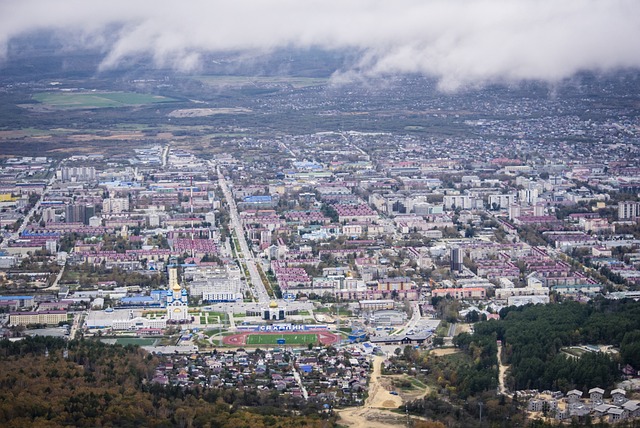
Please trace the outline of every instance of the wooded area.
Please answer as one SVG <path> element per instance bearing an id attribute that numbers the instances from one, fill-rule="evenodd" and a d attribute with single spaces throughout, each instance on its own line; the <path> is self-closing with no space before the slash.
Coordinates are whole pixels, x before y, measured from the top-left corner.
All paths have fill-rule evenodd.
<path id="1" fill-rule="evenodd" d="M 72 341 L 67 344 L 63 339 L 35 337 L 16 342 L 0 341 L 0 427 L 107 426 L 130 427 L 267 427 L 321 427 L 333 426 L 332 420 L 321 420 L 315 407 L 310 409 L 311 415 L 296 415 L 278 406 L 277 396 L 269 406 L 267 397 L 249 397 L 241 391 L 225 391 L 194 386 L 189 388 L 154 385 L 149 383 L 161 359 L 133 346 L 108 345 L 93 341 Z M 254 410 L 246 405 L 262 405 Z M 65 348 L 68 354 L 64 357 Z"/>

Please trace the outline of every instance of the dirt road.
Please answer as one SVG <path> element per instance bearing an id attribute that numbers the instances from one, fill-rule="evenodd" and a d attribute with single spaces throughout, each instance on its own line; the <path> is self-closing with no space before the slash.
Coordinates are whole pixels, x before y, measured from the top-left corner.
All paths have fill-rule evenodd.
<path id="1" fill-rule="evenodd" d="M 400 396 L 391 394 L 381 383 L 381 367 L 385 357 L 375 356 L 373 362 L 373 369 L 369 386 L 369 394 L 365 402 L 364 406 L 345 409 L 339 411 L 340 418 L 338 423 L 352 427 L 383 428 L 402 426 L 407 420 L 401 415 L 389 412 L 388 410 L 399 408 L 402 404 L 402 400 Z"/>
<path id="2" fill-rule="evenodd" d="M 497 352 L 497 356 L 499 367 L 499 392 L 504 395 L 511 397 L 514 396 L 507 392 L 505 385 L 505 381 L 507 366 L 505 366 L 502 360 L 501 356 L 501 352 L 502 346 L 500 341 L 498 341 Z"/>

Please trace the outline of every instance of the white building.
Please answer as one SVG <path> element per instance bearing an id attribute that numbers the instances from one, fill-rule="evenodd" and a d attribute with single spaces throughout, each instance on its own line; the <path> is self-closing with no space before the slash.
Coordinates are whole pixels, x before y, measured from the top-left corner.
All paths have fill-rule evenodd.
<path id="1" fill-rule="evenodd" d="M 129 198 L 108 198 L 103 201 L 103 213 L 118 213 L 125 212 L 129 211 Z"/>
<path id="2" fill-rule="evenodd" d="M 177 268 L 169 268 L 169 287 L 166 298 L 167 300 L 166 308 L 167 312 L 167 319 L 179 322 L 189 320 L 188 309 L 188 299 L 187 290 L 181 287 L 178 281 L 177 272 Z"/>
<path id="3" fill-rule="evenodd" d="M 155 329 L 162 329 L 166 328 L 166 319 L 164 318 L 150 319 L 142 317 L 137 317 L 128 319 L 120 320 L 114 320 L 112 324 L 112 330 L 126 330 Z"/>
<path id="4" fill-rule="evenodd" d="M 618 219 L 623 220 L 634 219 L 640 217 L 640 202 L 628 201 L 618 202 Z"/>

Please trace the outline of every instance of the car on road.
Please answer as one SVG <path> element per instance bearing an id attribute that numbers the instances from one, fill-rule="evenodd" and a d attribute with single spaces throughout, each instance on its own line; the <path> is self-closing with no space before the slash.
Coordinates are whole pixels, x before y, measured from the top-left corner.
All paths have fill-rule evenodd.
<path id="1" fill-rule="evenodd" d="M 396 395 L 399 395 L 397 391 L 390 391 L 390 394 L 398 396 Z"/>

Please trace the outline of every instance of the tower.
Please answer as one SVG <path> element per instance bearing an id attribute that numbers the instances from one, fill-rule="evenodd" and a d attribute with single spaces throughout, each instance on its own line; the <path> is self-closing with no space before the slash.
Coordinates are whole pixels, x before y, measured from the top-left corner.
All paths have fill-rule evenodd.
<path id="1" fill-rule="evenodd" d="M 166 293 L 166 299 L 167 319 L 179 322 L 187 321 L 189 319 L 188 312 L 188 297 L 187 290 L 181 287 L 178 281 L 177 268 L 169 268 L 169 287 Z"/>
<path id="2" fill-rule="evenodd" d="M 463 264 L 463 250 L 457 247 L 453 247 L 450 254 L 451 264 L 450 268 L 452 272 L 462 272 Z"/>

